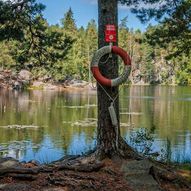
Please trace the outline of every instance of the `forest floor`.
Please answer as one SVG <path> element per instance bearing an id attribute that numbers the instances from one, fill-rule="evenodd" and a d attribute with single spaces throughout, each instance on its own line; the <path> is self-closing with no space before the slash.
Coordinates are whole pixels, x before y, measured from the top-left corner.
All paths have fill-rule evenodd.
<path id="1" fill-rule="evenodd" d="M 47 165 L 39 165 L 34 162 L 26 163 L 20 163 L 17 161 L 12 159 L 0 161 L 0 191 L 66 191 L 158 191 L 162 190 L 171 191 L 191 191 L 191 184 L 187 178 L 191 177 L 191 171 L 178 171 L 173 168 L 160 163 L 157 163 L 147 159 L 139 160 L 114 160 L 106 159 L 100 162 L 84 164 L 75 163 L 79 158 L 70 158 Z"/>

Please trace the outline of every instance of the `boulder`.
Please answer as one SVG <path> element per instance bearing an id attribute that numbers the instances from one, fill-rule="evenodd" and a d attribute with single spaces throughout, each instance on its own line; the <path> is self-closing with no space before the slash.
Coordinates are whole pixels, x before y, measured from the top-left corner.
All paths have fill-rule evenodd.
<path id="1" fill-rule="evenodd" d="M 21 70 L 18 75 L 19 78 L 23 80 L 29 81 L 31 79 L 32 73 L 27 70 Z"/>
<path id="2" fill-rule="evenodd" d="M 65 82 L 65 85 L 71 87 L 76 87 L 83 88 L 88 85 L 88 82 L 81 80 L 77 80 L 73 79 L 73 80 Z"/>
<path id="3" fill-rule="evenodd" d="M 57 86 L 53 85 L 49 83 L 45 85 L 44 88 L 46 90 L 54 90 L 58 89 Z"/>
<path id="4" fill-rule="evenodd" d="M 0 169 L 4 169 L 14 167 L 19 166 L 19 161 L 13 158 L 9 157 L 5 158 L 0 158 Z"/>
<path id="5" fill-rule="evenodd" d="M 51 80 L 51 77 L 47 75 L 44 76 L 39 78 L 38 77 L 38 81 L 47 82 Z"/>
<path id="6" fill-rule="evenodd" d="M 0 75 L 0 80 L 3 80 L 4 78 L 4 77 L 1 73 Z"/>
<path id="7" fill-rule="evenodd" d="M 39 81 L 35 81 L 32 83 L 32 87 L 39 88 L 44 88 L 45 84 L 44 82 Z"/>
<path id="8" fill-rule="evenodd" d="M 0 190 L 7 191 L 20 191 L 29 190 L 33 191 L 35 189 L 31 189 L 31 186 L 29 184 L 25 183 L 12 183 L 8 184 L 0 184 Z"/>
<path id="9" fill-rule="evenodd" d="M 23 88 L 23 84 L 21 82 L 15 81 L 12 83 L 12 88 L 16 90 L 19 90 Z"/>

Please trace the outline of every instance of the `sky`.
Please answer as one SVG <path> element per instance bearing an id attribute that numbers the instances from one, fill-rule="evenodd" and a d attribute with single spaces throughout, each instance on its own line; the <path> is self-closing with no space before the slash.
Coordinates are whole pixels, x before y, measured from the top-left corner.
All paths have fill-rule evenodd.
<path id="1" fill-rule="evenodd" d="M 97 21 L 98 17 L 98 13 L 97 0 L 38 0 L 38 2 L 40 2 L 47 6 L 44 12 L 44 16 L 47 20 L 49 24 L 59 24 L 61 19 L 70 7 L 71 7 L 74 14 L 74 18 L 78 27 L 82 27 L 80 26 L 86 27 L 88 23 L 91 19 L 95 19 Z M 146 31 L 145 30 L 148 25 L 142 24 L 141 23 L 135 16 L 136 15 L 131 14 L 128 8 L 129 7 L 119 5 L 119 23 L 122 18 L 128 16 L 128 22 L 127 24 L 128 28 L 139 29 L 142 31 Z"/>

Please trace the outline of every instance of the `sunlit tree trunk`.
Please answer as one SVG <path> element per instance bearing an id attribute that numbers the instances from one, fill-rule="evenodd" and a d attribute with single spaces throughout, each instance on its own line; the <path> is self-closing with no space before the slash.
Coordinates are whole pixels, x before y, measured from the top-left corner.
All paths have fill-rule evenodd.
<path id="1" fill-rule="evenodd" d="M 112 100 L 110 99 L 106 93 L 106 92 L 113 98 L 117 96 L 118 94 L 118 87 L 113 88 L 109 87 L 102 86 L 102 88 L 98 83 L 98 90 L 97 88 L 98 94 L 98 135 L 97 140 L 98 150 L 101 151 L 101 157 L 104 157 L 104 155 L 111 156 L 113 152 L 117 151 L 116 144 L 117 146 L 116 141 L 117 140 L 116 135 L 116 127 L 112 126 L 112 125 L 109 113 L 108 108 L 110 105 Z M 100 48 L 107 45 L 109 44 L 105 42 L 104 35 L 105 26 L 108 24 L 112 24 L 116 26 L 118 25 L 117 10 L 117 0 L 98 0 L 98 9 L 99 17 L 98 24 L 99 22 L 98 31 L 98 47 Z M 117 58 L 113 54 L 112 59 L 107 60 L 109 61 L 107 62 L 102 64 L 101 62 L 99 65 L 100 69 L 103 75 L 107 77 L 108 78 L 115 78 L 118 74 L 118 69 Z M 118 97 L 115 101 L 115 108 L 117 115 L 118 120 L 119 118 L 119 104 Z M 107 59 L 108 55 L 102 59 L 102 63 L 103 62 Z M 104 87 L 105 91 L 103 89 Z"/>
<path id="2" fill-rule="evenodd" d="M 109 97 L 115 98 L 118 94 L 118 87 L 113 88 L 109 87 L 102 86 L 98 83 L 97 93 L 98 91 L 98 116 L 97 139 L 97 150 L 98 156 L 102 159 L 106 157 L 112 157 L 121 155 L 126 156 L 132 156 L 133 151 L 125 142 L 121 137 L 119 128 L 113 126 L 110 117 L 108 109 L 112 101 Z M 104 41 L 104 32 L 106 24 L 114 24 L 117 29 L 118 23 L 118 17 L 117 0 L 98 0 L 98 10 L 99 16 L 98 25 L 98 45 L 100 49 L 102 47 L 109 44 Z M 100 69 L 102 74 L 108 78 L 116 78 L 118 75 L 118 68 L 117 57 L 114 55 L 112 55 L 112 59 L 110 59 L 106 62 L 108 55 L 106 55 L 99 64 Z M 117 117 L 119 123 L 119 100 L 117 96 L 114 104 Z M 109 93 L 110 97 L 107 95 Z M 127 155 L 126 153 L 127 150 Z"/>

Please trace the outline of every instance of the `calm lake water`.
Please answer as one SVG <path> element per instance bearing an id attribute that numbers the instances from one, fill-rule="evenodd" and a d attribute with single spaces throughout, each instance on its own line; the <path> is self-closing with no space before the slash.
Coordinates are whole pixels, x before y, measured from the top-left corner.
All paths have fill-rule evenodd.
<path id="1" fill-rule="evenodd" d="M 47 91 L 28 91 L 24 92 L 0 90 L 0 156 L 10 156 L 20 160 L 28 161 L 34 159 L 43 163 L 47 163 L 58 159 L 67 154 L 80 154 L 94 148 L 96 144 L 96 119 L 97 115 L 96 92 L 92 91 L 67 91 L 63 92 Z M 123 87 L 120 92 L 121 133 L 124 138 L 133 146 L 140 150 L 144 145 L 144 143 L 138 144 L 132 141 L 132 137 L 136 137 L 138 131 L 139 136 L 140 132 L 145 133 L 144 138 L 147 132 L 152 136 L 153 140 L 145 144 L 150 147 L 151 152 L 160 152 L 159 158 L 179 162 L 191 162 L 191 87 L 165 87 L 155 86 L 149 87 L 137 86 L 135 87 Z M 29 126 L 26 129 L 6 128 L 6 125 L 10 127 L 13 125 L 22 126 Z"/>

